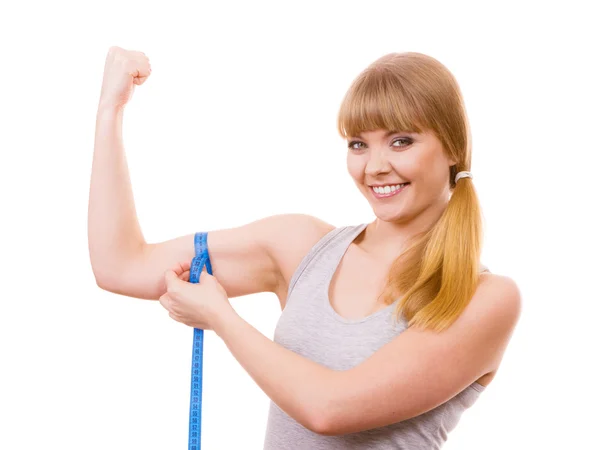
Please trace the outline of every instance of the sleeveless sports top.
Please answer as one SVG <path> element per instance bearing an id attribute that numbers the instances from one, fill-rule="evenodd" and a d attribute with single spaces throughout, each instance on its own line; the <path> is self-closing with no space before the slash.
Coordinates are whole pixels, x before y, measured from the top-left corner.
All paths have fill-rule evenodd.
<path id="1" fill-rule="evenodd" d="M 314 245 L 300 263 L 290 281 L 287 302 L 274 330 L 274 341 L 288 349 L 334 370 L 347 370 L 362 362 L 382 346 L 406 329 L 407 323 L 403 317 L 394 323 L 394 309 L 398 301 L 364 318 L 351 320 L 339 316 L 329 302 L 328 292 L 331 279 L 347 249 L 369 223 L 339 227 L 330 231 Z M 410 419 L 378 428 L 336 436 L 326 436 L 315 433 L 304 427 L 271 401 L 269 410 L 263 450 L 329 450 L 378 449 L 429 450 L 441 448 L 449 433 L 457 424 L 462 413 L 474 403 L 485 386 L 475 382 L 454 397 L 433 409 Z M 481 271 L 487 271 L 487 266 L 480 265 Z"/>

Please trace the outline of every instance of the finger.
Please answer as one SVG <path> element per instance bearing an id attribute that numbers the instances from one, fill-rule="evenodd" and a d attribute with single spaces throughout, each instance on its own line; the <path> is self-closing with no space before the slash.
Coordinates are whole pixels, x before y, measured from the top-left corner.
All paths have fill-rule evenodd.
<path id="1" fill-rule="evenodd" d="M 191 262 L 189 261 L 185 261 L 187 262 L 181 262 L 176 264 L 173 269 L 176 273 L 182 273 L 186 271 L 189 271 L 191 267 Z"/>
<path id="2" fill-rule="evenodd" d="M 165 276 L 165 281 L 167 288 L 167 292 L 173 292 L 177 289 L 179 284 L 182 280 L 180 280 L 176 273 L 172 270 L 170 269 L 166 271 L 165 270 L 164 278 Z"/>
<path id="3" fill-rule="evenodd" d="M 165 293 L 159 298 L 159 302 L 166 310 L 170 310 L 169 299 L 168 295 Z"/>
<path id="4" fill-rule="evenodd" d="M 163 294 L 164 299 L 163 302 L 165 306 L 166 309 L 172 312 L 176 312 L 177 306 L 177 299 L 171 292 L 171 294 L 167 292 L 167 293 Z"/>
<path id="5" fill-rule="evenodd" d="M 148 78 L 149 77 L 138 77 L 133 79 L 133 83 L 134 83 L 141 86 Z"/>
<path id="6" fill-rule="evenodd" d="M 199 282 L 202 283 L 211 282 L 214 280 L 214 276 L 208 273 L 205 266 L 201 273 L 200 272 Z"/>

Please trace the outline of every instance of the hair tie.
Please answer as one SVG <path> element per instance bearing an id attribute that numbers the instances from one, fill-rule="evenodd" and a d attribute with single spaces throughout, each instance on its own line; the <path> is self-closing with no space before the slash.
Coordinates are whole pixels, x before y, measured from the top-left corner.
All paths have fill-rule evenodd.
<path id="1" fill-rule="evenodd" d="M 473 176 L 471 172 L 465 171 L 460 171 L 462 172 L 458 172 L 455 177 L 455 183 L 456 183 L 462 178 L 473 178 Z"/>

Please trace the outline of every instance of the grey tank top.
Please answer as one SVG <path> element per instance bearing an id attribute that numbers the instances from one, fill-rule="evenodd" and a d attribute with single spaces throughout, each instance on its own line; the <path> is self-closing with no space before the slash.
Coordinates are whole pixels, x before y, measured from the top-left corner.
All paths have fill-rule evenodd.
<path id="1" fill-rule="evenodd" d="M 369 223 L 339 227 L 326 234 L 314 245 L 300 263 L 290 281 L 287 300 L 274 332 L 274 341 L 288 349 L 334 370 L 348 370 L 361 362 L 406 329 L 407 323 L 403 317 L 395 324 L 393 312 L 398 300 L 369 316 L 356 320 L 349 320 L 339 315 L 330 305 L 328 292 L 331 279 L 346 251 L 354 240 Z M 447 439 L 448 434 L 457 424 L 462 413 L 474 403 L 485 386 L 475 382 L 449 400 L 429 411 L 413 418 L 378 428 L 336 436 L 325 436 L 310 431 L 288 415 L 272 401 L 270 403 L 263 450 L 335 450 L 368 449 L 385 450 L 389 449 L 418 450 L 439 449 Z M 488 271 L 487 266 L 480 265 L 480 271 Z"/>

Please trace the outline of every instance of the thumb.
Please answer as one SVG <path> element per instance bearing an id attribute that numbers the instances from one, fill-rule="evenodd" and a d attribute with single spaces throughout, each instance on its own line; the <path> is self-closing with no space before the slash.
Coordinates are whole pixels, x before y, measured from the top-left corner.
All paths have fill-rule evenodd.
<path id="1" fill-rule="evenodd" d="M 199 283 L 203 284 L 208 283 L 215 284 L 220 286 L 220 284 L 217 278 L 213 275 L 207 272 L 206 267 L 201 271 L 199 278 Z"/>
<path id="2" fill-rule="evenodd" d="M 207 271 L 203 270 L 200 274 L 199 283 L 205 284 L 207 283 L 211 284 L 225 294 L 226 294 L 226 291 L 215 276 L 208 273 Z"/>

